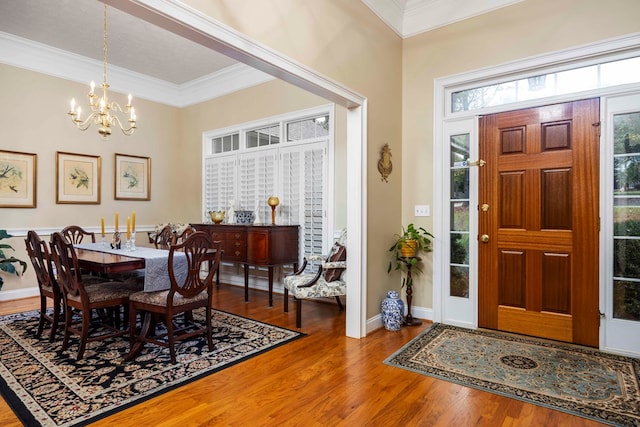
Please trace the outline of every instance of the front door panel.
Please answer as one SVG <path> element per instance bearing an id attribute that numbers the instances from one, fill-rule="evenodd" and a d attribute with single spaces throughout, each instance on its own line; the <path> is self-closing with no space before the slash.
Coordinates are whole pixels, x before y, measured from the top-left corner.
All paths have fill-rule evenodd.
<path id="1" fill-rule="evenodd" d="M 479 203 L 488 205 L 488 209 L 479 211 L 479 326 L 593 346 L 598 346 L 598 207 L 599 101 L 594 99 L 483 116 L 480 121 L 480 156 L 487 164 L 479 170 Z"/>

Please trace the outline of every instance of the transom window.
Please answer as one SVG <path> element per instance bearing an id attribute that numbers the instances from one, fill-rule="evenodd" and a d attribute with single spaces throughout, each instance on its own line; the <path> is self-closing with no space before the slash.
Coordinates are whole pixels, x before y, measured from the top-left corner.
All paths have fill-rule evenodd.
<path id="1" fill-rule="evenodd" d="M 615 61 L 533 76 L 494 84 L 462 90 L 451 93 L 451 113 L 475 110 L 548 97 L 631 83 L 640 83 L 640 57 L 634 57 Z"/>

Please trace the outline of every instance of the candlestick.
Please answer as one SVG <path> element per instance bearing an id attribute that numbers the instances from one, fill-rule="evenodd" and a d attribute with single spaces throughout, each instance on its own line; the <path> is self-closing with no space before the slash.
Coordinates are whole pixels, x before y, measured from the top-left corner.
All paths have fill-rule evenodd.
<path id="1" fill-rule="evenodd" d="M 136 214 L 135 210 L 133 210 L 131 220 L 131 231 L 134 232 L 136 231 Z"/>
<path id="2" fill-rule="evenodd" d="M 101 217 L 101 235 L 104 239 L 105 235 L 105 224 L 104 217 Z"/>
<path id="3" fill-rule="evenodd" d="M 130 217 L 127 216 L 126 223 L 126 232 L 127 240 L 130 240 L 131 236 L 131 224 Z"/>
<path id="4" fill-rule="evenodd" d="M 115 230 L 116 232 L 120 231 L 118 229 L 118 223 L 119 215 L 117 211 L 115 214 Z"/>

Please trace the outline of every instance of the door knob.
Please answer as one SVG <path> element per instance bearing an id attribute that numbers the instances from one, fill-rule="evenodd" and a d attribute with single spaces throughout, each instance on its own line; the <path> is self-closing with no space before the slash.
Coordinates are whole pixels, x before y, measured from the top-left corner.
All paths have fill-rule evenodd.
<path id="1" fill-rule="evenodd" d="M 485 161 L 481 159 L 474 161 L 470 161 L 470 159 L 467 160 L 467 165 L 470 167 L 474 166 L 481 167 L 485 165 L 486 163 Z"/>
<path id="2" fill-rule="evenodd" d="M 481 237 L 480 235 L 480 241 L 484 243 L 487 243 L 489 240 L 489 235 L 485 234 L 484 233 Z"/>

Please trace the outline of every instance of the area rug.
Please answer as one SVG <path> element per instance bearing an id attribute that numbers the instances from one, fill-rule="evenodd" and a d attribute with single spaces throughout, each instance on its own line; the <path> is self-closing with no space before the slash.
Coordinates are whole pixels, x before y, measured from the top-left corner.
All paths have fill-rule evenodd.
<path id="1" fill-rule="evenodd" d="M 640 426 L 640 359 L 618 356 L 585 347 L 483 330 L 470 330 L 436 323 L 383 362 L 386 364 L 452 382 L 573 414 L 614 426 Z"/>
<path id="2" fill-rule="evenodd" d="M 213 334 L 215 349 L 209 353 L 205 339 L 197 338 L 185 341 L 177 346 L 177 365 L 171 365 L 168 350 L 157 346 L 147 345 L 135 360 L 128 362 L 122 360 L 129 348 L 128 340 L 124 338 L 88 343 L 83 360 L 76 362 L 77 340 L 73 338 L 68 349 L 61 352 L 61 333 L 55 343 L 49 343 L 45 332 L 42 339 L 37 338 L 38 311 L 9 315 L 0 317 L 0 393 L 23 423 L 27 426 L 78 426 L 87 424 L 153 397 L 292 341 L 304 335 L 300 333 L 221 311 L 213 310 Z M 193 311 L 194 320 L 204 320 L 204 309 Z"/>

